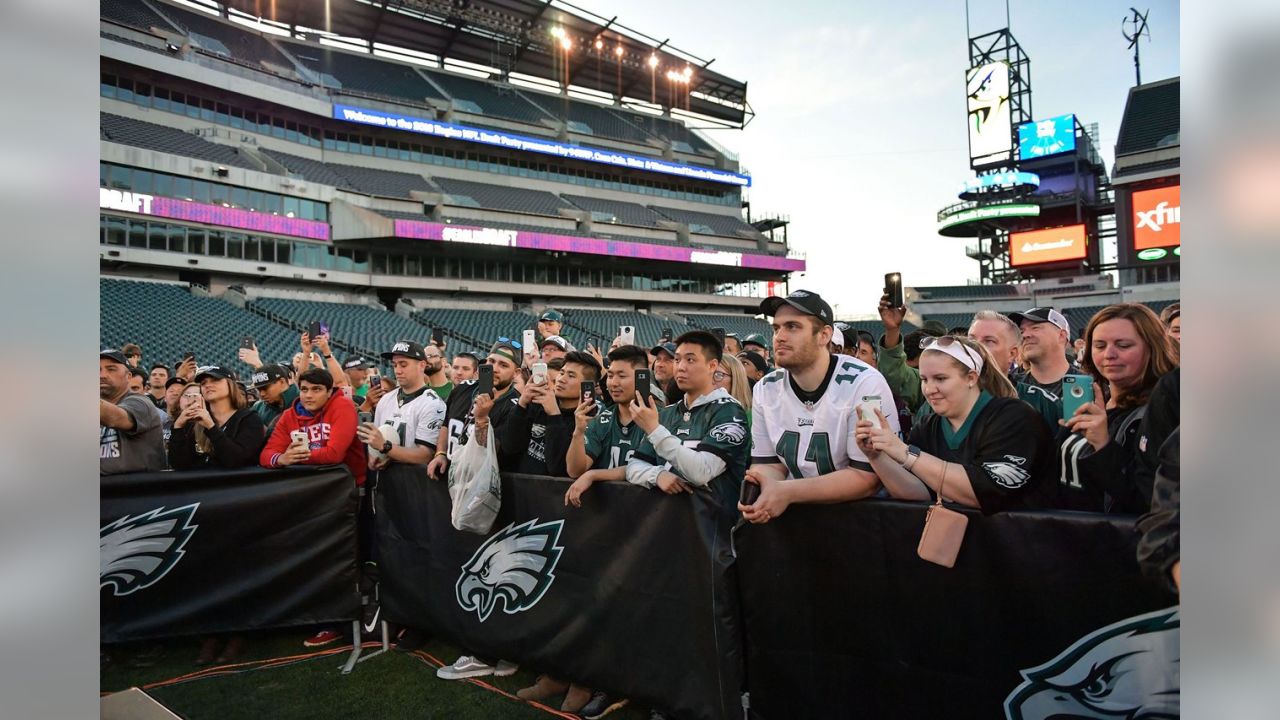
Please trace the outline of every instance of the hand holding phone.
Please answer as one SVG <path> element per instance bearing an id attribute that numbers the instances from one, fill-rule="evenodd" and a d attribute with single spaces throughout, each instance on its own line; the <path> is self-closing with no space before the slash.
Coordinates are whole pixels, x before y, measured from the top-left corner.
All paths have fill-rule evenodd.
<path id="1" fill-rule="evenodd" d="M 315 321 L 309 324 L 308 334 L 312 343 L 314 343 L 319 336 L 329 334 L 329 327 L 327 323 L 318 321 Z"/>
<path id="2" fill-rule="evenodd" d="M 896 272 L 892 272 L 885 275 L 885 280 L 884 293 L 888 298 L 891 307 L 896 308 L 905 307 L 905 296 L 900 273 Z"/>
<path id="3" fill-rule="evenodd" d="M 597 414 L 598 410 L 595 400 L 595 385 L 593 382 L 583 381 L 580 387 L 580 405 L 590 405 L 591 409 L 587 412 L 588 416 L 593 417 Z"/>
<path id="4" fill-rule="evenodd" d="M 651 371 L 647 369 L 642 368 L 636 370 L 634 374 L 634 387 L 637 400 L 642 404 L 647 404 L 651 394 Z"/>
<path id="5" fill-rule="evenodd" d="M 1081 375 L 1069 374 L 1063 377 L 1061 397 L 1062 415 L 1064 420 L 1073 417 L 1081 406 L 1095 402 L 1092 377 L 1088 375 Z"/>
<path id="6" fill-rule="evenodd" d="M 761 488 L 759 484 L 744 479 L 741 484 L 739 502 L 743 505 L 748 506 L 753 505 L 759 497 L 761 492 Z"/>
<path id="7" fill-rule="evenodd" d="M 621 345 L 635 345 L 635 330 L 634 326 L 626 325 L 622 325 L 619 329 L 619 337 Z"/>
<path id="8" fill-rule="evenodd" d="M 548 377 L 548 368 L 547 363 L 539 361 L 534 363 L 531 369 L 532 373 L 530 380 L 531 384 L 538 385 L 546 384 Z"/>
<path id="9" fill-rule="evenodd" d="M 493 366 L 488 364 L 481 364 L 478 369 L 478 378 L 475 393 L 479 395 L 483 394 L 487 395 L 493 393 Z"/>

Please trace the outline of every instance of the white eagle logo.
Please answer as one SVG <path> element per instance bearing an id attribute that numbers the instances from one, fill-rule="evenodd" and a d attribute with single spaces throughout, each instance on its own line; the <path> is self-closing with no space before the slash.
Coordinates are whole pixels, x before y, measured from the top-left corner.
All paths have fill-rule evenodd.
<path id="1" fill-rule="evenodd" d="M 497 532 L 481 546 L 463 567 L 456 585 L 456 597 L 462 609 L 475 611 L 479 620 L 484 623 L 501 600 L 505 614 L 513 614 L 532 608 L 544 595 L 555 579 L 554 571 L 564 547 L 557 545 L 564 520 L 539 524 L 536 518 L 518 525 L 512 524 Z"/>
<path id="2" fill-rule="evenodd" d="M 1180 717 L 1180 624 L 1179 609 L 1174 607 L 1129 618 L 1089 633 L 1046 664 L 1020 672 L 1025 680 L 1004 702 L 1007 720 L 1046 720 L 1050 718 L 1075 718 L 1092 719 L 1121 718 L 1136 720 Z"/>
<path id="3" fill-rule="evenodd" d="M 198 526 L 192 524 L 199 502 L 169 510 L 161 507 L 139 515 L 122 517 L 102 527 L 100 531 L 100 588 L 110 586 L 115 596 L 124 596 L 154 584 L 166 575 L 184 555 L 183 548 Z"/>
<path id="4" fill-rule="evenodd" d="M 747 433 L 745 426 L 740 423 L 734 422 L 714 426 L 708 434 L 717 441 L 735 445 L 741 444 L 746 439 Z"/>
<path id="5" fill-rule="evenodd" d="M 1025 484 L 1030 479 L 1030 473 L 1025 469 L 1026 459 L 1022 457 L 1011 455 L 1004 455 L 1004 462 L 998 461 L 983 463 L 984 469 L 994 482 L 1003 487 L 1011 489 L 1015 489 Z"/>

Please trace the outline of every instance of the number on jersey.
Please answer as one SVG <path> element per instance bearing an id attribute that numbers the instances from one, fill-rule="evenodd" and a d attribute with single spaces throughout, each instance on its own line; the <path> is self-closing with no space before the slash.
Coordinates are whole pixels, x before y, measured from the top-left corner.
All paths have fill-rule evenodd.
<path id="1" fill-rule="evenodd" d="M 835 465 L 831 455 L 829 435 L 825 432 L 812 432 L 810 438 L 809 444 L 804 456 L 805 461 L 814 463 L 820 475 L 835 472 Z M 803 477 L 798 461 L 800 440 L 800 433 L 793 431 L 784 431 L 775 448 L 777 456 L 782 459 L 788 469 L 790 477 L 795 478 Z"/>

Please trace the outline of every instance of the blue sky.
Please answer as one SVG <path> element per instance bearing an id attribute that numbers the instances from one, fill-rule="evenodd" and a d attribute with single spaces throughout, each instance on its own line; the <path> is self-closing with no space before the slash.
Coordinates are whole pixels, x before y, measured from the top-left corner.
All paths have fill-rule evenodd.
<path id="1" fill-rule="evenodd" d="M 956 200 L 955 189 L 968 174 L 964 87 L 967 52 L 964 3 L 960 0 L 903 2 L 711 2 L 580 0 L 579 6 L 623 24 L 715 62 L 713 68 L 749 84 L 748 97 L 757 115 L 745 131 L 717 131 L 712 137 L 738 155 L 753 175 L 752 210 L 789 214 L 791 246 L 807 253 L 810 270 L 791 285 L 820 292 L 845 317 L 873 314 L 885 271 L 902 271 L 906 285 L 959 284 L 977 276 L 978 264 L 964 255 L 965 239 L 939 237 L 934 229 L 936 211 Z M 1036 118 L 1075 112 L 1084 123 L 1100 123 L 1101 149 L 1109 165 L 1127 92 L 1134 80 L 1131 54 L 1119 30 L 1130 4 L 1097 0 L 1058 2 L 1010 0 L 1011 30 L 1031 59 L 1033 106 Z M 1151 42 L 1142 44 L 1144 82 L 1178 75 L 1179 6 L 1175 0 L 1145 2 L 1139 9 L 1150 9 Z M 971 0 L 970 25 L 974 35 L 1005 27 L 1004 1 Z"/>

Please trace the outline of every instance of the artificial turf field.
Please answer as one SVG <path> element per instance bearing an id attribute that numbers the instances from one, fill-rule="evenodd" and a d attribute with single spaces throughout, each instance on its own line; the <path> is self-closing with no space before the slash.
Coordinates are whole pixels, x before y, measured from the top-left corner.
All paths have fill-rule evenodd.
<path id="1" fill-rule="evenodd" d="M 351 646 L 338 644 L 311 650 L 301 644 L 315 629 L 291 629 L 246 635 L 247 648 L 236 664 L 223 667 L 197 667 L 193 661 L 199 650 L 199 640 L 194 638 L 104 646 L 99 688 L 104 694 L 138 686 L 170 710 L 189 720 L 355 718 L 444 718 L 464 720 L 487 718 L 543 720 L 554 717 L 575 718 L 559 712 L 560 697 L 541 707 L 515 698 L 515 691 L 536 681 L 536 671 L 524 668 L 507 678 L 486 677 L 473 681 L 443 681 L 434 674 L 439 663 L 452 663 L 460 651 L 442 641 L 432 641 L 415 654 L 393 650 L 360 663 L 349 676 L 340 672 Z M 646 719 L 649 711 L 631 703 L 608 716 L 620 720 Z M 366 655 L 379 648 L 366 647 Z"/>

